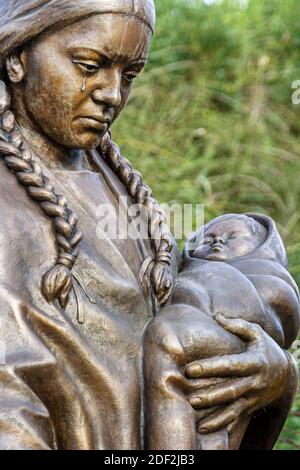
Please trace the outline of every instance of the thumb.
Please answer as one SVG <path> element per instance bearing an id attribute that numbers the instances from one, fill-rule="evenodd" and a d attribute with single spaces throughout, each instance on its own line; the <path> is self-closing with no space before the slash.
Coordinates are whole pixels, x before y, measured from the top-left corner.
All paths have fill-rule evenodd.
<path id="1" fill-rule="evenodd" d="M 214 316 L 215 321 L 220 324 L 223 328 L 239 337 L 243 340 L 249 342 L 256 341 L 262 339 L 264 335 L 262 328 L 257 324 L 252 323 L 242 319 L 229 319 L 220 314 Z"/>

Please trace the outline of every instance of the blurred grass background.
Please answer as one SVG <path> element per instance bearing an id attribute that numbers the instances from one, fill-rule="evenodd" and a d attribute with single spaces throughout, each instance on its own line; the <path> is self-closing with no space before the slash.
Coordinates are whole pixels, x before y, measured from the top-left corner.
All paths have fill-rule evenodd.
<path id="1" fill-rule="evenodd" d="M 121 119 L 114 127 L 114 137 L 133 164 L 140 171 L 160 202 L 185 204 L 205 203 L 205 221 L 227 212 L 260 212 L 270 215 L 276 221 L 287 248 L 290 264 L 290 270 L 300 286 L 300 235 L 299 231 L 300 169 L 300 105 L 292 105 L 292 83 L 300 78 L 300 0 L 157 0 L 157 29 L 148 66 L 135 85 L 131 100 Z M 300 393 L 276 448 L 280 449 L 300 449 Z"/>

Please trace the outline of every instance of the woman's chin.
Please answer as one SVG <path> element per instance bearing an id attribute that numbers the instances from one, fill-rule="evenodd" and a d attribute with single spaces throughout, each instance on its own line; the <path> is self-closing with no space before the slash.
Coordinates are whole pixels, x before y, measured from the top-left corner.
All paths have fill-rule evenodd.
<path id="1" fill-rule="evenodd" d="M 103 135 L 101 134 L 89 133 L 76 139 L 76 148 L 79 148 L 83 150 L 90 151 L 96 149 L 100 144 L 103 137 Z"/>

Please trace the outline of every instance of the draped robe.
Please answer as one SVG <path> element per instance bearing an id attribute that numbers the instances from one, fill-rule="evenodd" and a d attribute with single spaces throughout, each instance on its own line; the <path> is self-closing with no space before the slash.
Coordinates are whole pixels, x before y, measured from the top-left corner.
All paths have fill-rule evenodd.
<path id="1" fill-rule="evenodd" d="M 69 206 L 76 212 L 83 235 L 79 256 L 74 268 L 73 289 L 65 312 L 56 304 L 48 304 L 42 295 L 40 285 L 43 274 L 52 266 L 56 258 L 54 233 L 50 221 L 5 166 L 4 162 L 0 162 L 1 195 L 0 202 L 1 225 L 0 234 L 0 344 L 5 351 L 5 363 L 0 370 L 0 449 L 139 449 L 142 445 L 142 375 L 142 339 L 144 328 L 152 316 L 151 299 L 145 295 L 139 277 L 139 272 L 146 257 L 154 257 L 149 240 L 112 240 L 99 230 L 97 210 L 100 204 L 111 204 L 118 222 L 127 218 L 118 216 L 117 196 L 128 196 L 125 188 L 102 159 L 98 159 L 101 167 L 98 172 L 88 171 L 43 170 L 55 185 L 56 193 L 67 197 Z M 177 262 L 174 256 L 174 270 Z"/>

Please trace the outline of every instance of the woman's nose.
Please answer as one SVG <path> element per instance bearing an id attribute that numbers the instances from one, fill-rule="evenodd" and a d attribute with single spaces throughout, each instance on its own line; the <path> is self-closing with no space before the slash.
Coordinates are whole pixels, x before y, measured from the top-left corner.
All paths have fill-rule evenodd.
<path id="1" fill-rule="evenodd" d="M 121 104 L 122 99 L 121 92 L 121 81 L 122 77 L 117 71 L 109 70 L 98 85 L 96 89 L 92 93 L 92 97 L 94 101 L 98 104 L 105 104 L 109 107 L 118 108 Z"/>

